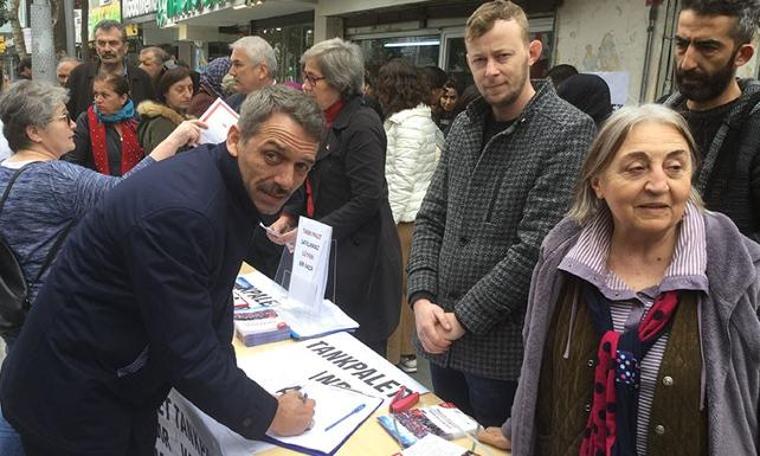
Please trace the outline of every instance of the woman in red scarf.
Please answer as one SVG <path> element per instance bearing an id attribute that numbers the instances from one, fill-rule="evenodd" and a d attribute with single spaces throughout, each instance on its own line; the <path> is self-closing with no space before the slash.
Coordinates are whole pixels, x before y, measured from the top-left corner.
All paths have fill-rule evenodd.
<path id="1" fill-rule="evenodd" d="M 138 121 L 134 105 L 129 96 L 129 85 L 125 76 L 106 73 L 100 73 L 93 79 L 93 104 L 77 118 L 75 134 L 76 150 L 64 156 L 65 160 L 85 166 L 106 175 L 121 176 L 126 173 L 143 158 L 144 153 L 139 143 L 136 132 Z"/>

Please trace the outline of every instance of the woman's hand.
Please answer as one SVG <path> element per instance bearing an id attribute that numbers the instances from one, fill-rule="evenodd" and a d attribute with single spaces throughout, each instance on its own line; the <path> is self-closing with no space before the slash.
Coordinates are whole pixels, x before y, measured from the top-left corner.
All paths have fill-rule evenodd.
<path id="1" fill-rule="evenodd" d="M 151 152 L 150 156 L 154 159 L 158 161 L 168 158 L 176 154 L 177 150 L 186 145 L 197 146 L 200 140 L 202 130 L 207 128 L 206 124 L 199 120 L 191 120 L 183 122 L 163 141 Z"/>
<path id="2" fill-rule="evenodd" d="M 511 449 L 511 441 L 504 436 L 500 427 L 489 427 L 479 431 L 477 435 L 478 440 L 481 442 L 503 450 L 510 451 Z"/>
<path id="3" fill-rule="evenodd" d="M 297 229 L 295 226 L 295 217 L 289 214 L 283 212 L 279 218 L 271 225 L 266 230 L 267 236 L 271 242 L 280 245 L 286 245 L 291 253 L 294 251 L 297 233 Z"/>
<path id="4" fill-rule="evenodd" d="M 184 121 L 171 133 L 167 139 L 172 138 L 174 142 L 178 145 L 177 148 L 187 145 L 194 147 L 198 145 L 201 137 L 202 130 L 207 128 L 207 125 L 203 122 L 199 120 L 187 120 L 189 121 Z"/>

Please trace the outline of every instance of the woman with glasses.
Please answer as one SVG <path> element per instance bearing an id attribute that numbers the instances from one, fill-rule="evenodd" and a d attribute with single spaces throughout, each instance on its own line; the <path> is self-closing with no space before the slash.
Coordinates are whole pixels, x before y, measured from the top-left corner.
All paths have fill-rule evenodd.
<path id="1" fill-rule="evenodd" d="M 75 133 L 75 150 L 64 157 L 65 160 L 81 165 L 97 171 L 102 174 L 114 176 L 122 176 L 135 166 L 145 155 L 137 136 L 137 126 L 138 120 L 134 104 L 129 95 L 129 84 L 127 78 L 121 75 L 101 72 L 93 79 L 93 104 L 77 118 Z"/>
<path id="2" fill-rule="evenodd" d="M 29 303 L 33 301 L 45 280 L 50 262 L 55 259 L 64 238 L 82 218 L 108 191 L 119 183 L 121 179 L 104 175 L 58 159 L 75 148 L 75 133 L 66 108 L 68 97 L 66 89 L 34 81 L 22 81 L 12 85 L 0 98 L 0 118 L 3 123 L 3 130 L 13 154 L 0 164 L 0 195 L 6 195 L 0 211 L 0 236 L 13 251 L 27 281 Z M 145 159 L 138 163 L 127 175 L 153 163 L 173 155 L 178 148 L 198 140 L 202 125 L 197 122 L 185 122 L 177 129 Z M 18 437 L 10 426 L 0 416 L 0 454 L 6 456 L 23 455 Z M 19 326 L 1 333 L 9 352 L 21 327 Z"/>
<path id="3" fill-rule="evenodd" d="M 301 207 L 288 210 L 272 226 L 281 236 L 270 236 L 273 242 L 286 243 L 294 237 L 298 213 L 332 226 L 334 243 L 331 254 L 327 296 L 361 325 L 355 336 L 378 353 L 385 355 L 387 339 L 398 324 L 401 293 L 401 262 L 399 241 L 389 204 L 385 173 L 386 136 L 380 119 L 373 109 L 366 106 L 362 95 L 364 67 L 361 51 L 357 45 L 336 38 L 315 44 L 301 58 L 304 79 L 303 90 L 314 98 L 325 114 L 328 125 L 327 137 L 305 184 L 305 202 Z"/>
<path id="4" fill-rule="evenodd" d="M 164 63 L 164 70 L 157 80 L 156 89 L 158 102 L 148 100 L 141 102 L 137 109 L 141 119 L 137 129 L 138 140 L 145 153 L 149 153 L 166 138 L 185 120 L 190 118 L 187 113 L 193 94 L 193 83 L 190 70 L 184 67 L 178 66 L 172 61 Z"/>

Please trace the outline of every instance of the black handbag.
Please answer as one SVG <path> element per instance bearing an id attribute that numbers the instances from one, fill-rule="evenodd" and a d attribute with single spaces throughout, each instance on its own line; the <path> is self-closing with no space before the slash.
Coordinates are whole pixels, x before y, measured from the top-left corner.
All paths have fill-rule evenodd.
<path id="1" fill-rule="evenodd" d="M 27 282 L 20 264 L 13 250 L 0 233 L 0 336 L 11 334 L 19 329 L 23 324 L 26 314 L 30 307 Z M 39 280 L 56 255 L 72 226 L 73 220 L 66 227 L 56 240 L 40 269 L 33 283 Z M 27 164 L 16 171 L 9 181 L 0 201 L 0 214 L 1 214 L 12 187 L 18 177 L 31 164 Z"/>

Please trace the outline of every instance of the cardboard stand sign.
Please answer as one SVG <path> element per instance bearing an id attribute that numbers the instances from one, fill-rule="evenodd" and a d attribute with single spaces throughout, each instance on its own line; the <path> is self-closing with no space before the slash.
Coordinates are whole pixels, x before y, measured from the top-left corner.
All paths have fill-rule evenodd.
<path id="1" fill-rule="evenodd" d="M 298 227 L 295 250 L 293 256 L 293 262 L 288 297 L 302 303 L 309 313 L 317 313 L 323 301 L 328 275 L 328 268 L 332 235 L 332 227 L 305 217 L 300 217 Z"/>

